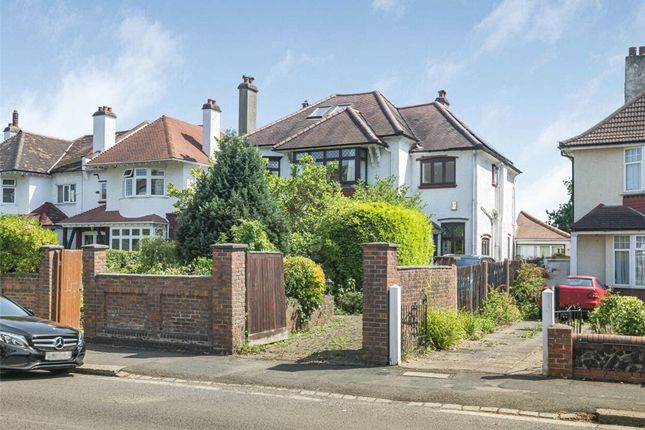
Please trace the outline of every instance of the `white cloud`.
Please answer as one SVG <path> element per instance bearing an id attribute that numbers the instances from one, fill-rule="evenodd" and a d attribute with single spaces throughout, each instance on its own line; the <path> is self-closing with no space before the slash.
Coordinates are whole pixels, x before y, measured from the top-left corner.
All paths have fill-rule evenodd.
<path id="1" fill-rule="evenodd" d="M 571 165 L 568 159 L 562 157 L 542 171 L 537 177 L 529 179 L 526 185 L 523 181 L 527 179 L 524 174 L 519 176 L 516 196 L 517 194 L 517 214 L 521 209 L 543 220 L 547 219 L 546 214 L 546 210 L 552 210 L 557 209 L 558 205 L 567 201 L 568 197 L 563 181 L 571 177 Z"/>
<path id="2" fill-rule="evenodd" d="M 559 40 L 568 29 L 572 28 L 574 19 L 580 18 L 580 13 L 583 7 L 595 6 L 596 2 L 584 2 L 580 0 L 504 0 L 494 8 L 492 12 L 476 25 L 475 30 L 483 39 L 481 46 L 481 52 L 492 52 L 515 43 L 524 43 L 532 41 L 537 41 L 547 43 L 553 43 Z"/>
<path id="3" fill-rule="evenodd" d="M 265 80 L 265 85 L 268 86 L 275 80 L 286 76 L 299 67 L 304 66 L 318 64 L 326 62 L 332 59 L 332 56 L 314 56 L 304 53 L 297 52 L 288 48 L 283 57 L 278 62 L 271 66 Z"/>
<path id="4" fill-rule="evenodd" d="M 49 91 L 42 94 L 36 94 L 27 90 L 19 94 L 10 95 L 3 102 L 2 112 L 10 112 L 14 107 L 20 111 L 22 119 L 21 124 L 28 130 L 69 138 L 73 138 L 91 131 L 91 115 L 99 105 L 111 105 L 119 117 L 131 117 L 156 103 L 163 95 L 171 71 L 181 62 L 179 58 L 180 51 L 178 38 L 166 29 L 158 22 L 152 22 L 141 16 L 134 15 L 126 18 L 121 22 L 117 34 L 118 51 L 114 57 L 100 55 L 88 58 L 83 64 L 78 64 L 66 71 Z"/>
<path id="5" fill-rule="evenodd" d="M 408 1 L 406 0 L 372 0 L 372 11 L 378 13 L 388 15 L 392 15 L 396 17 L 400 17 L 404 15 L 407 9 Z"/>

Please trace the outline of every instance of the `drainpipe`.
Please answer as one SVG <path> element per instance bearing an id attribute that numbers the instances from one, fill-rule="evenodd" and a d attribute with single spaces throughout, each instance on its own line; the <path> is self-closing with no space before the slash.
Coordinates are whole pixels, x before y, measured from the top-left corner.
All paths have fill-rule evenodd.
<path id="1" fill-rule="evenodd" d="M 471 218 L 472 226 L 471 251 L 471 255 L 476 255 L 476 244 L 477 222 L 477 211 L 478 191 L 477 186 L 478 182 L 477 179 L 478 175 L 477 166 L 477 161 L 478 149 L 473 152 L 473 170 L 472 168 L 473 176 L 472 201 L 472 220 Z"/>

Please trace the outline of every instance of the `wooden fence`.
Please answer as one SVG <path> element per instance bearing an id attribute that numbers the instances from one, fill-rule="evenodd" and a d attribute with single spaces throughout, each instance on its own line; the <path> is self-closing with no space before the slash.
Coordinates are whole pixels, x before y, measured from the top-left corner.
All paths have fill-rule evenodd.
<path id="1" fill-rule="evenodd" d="M 520 265 L 520 261 L 508 261 L 494 263 L 484 263 L 480 265 L 466 266 L 457 268 L 457 300 L 458 308 L 471 312 L 475 312 L 479 310 L 488 293 L 489 289 L 502 287 L 505 291 L 509 291 L 509 286 L 513 284 Z"/>

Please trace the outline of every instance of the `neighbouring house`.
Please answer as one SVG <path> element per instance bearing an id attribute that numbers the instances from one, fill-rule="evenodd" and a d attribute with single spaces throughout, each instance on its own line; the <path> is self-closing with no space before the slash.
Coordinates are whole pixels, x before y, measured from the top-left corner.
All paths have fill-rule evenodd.
<path id="1" fill-rule="evenodd" d="M 347 194 L 357 181 L 375 182 L 376 178 L 395 177 L 397 185 L 408 185 L 411 193 L 419 191 L 435 227 L 433 237 L 438 254 L 472 254 L 492 256 L 497 259 L 512 258 L 515 223 L 515 180 L 520 171 L 514 164 L 470 129 L 450 110 L 445 91 L 441 91 L 435 101 L 413 106 L 397 107 L 378 91 L 352 94 L 336 94 L 311 104 L 304 102 L 299 110 L 256 130 L 255 123 L 257 88 L 252 77 L 246 77 L 240 88 L 240 131 L 247 133 L 250 141 L 259 147 L 271 174 L 287 177 L 291 174 L 291 167 L 305 153 L 311 154 L 319 164 L 338 163 L 338 178 Z"/>
<path id="2" fill-rule="evenodd" d="M 524 211 L 519 212 L 516 223 L 515 242 L 515 252 L 516 256 L 527 259 L 544 258 L 548 258 L 556 256 L 566 256 L 570 255 L 570 234 L 544 222 Z"/>
<path id="3" fill-rule="evenodd" d="M 105 244 L 115 249 L 135 250 L 139 241 L 148 236 L 172 238 L 174 233 L 174 198 L 168 196 L 167 187 L 171 183 L 181 190 L 187 188 L 193 179 L 191 173 L 194 167 L 205 168 L 217 145 L 217 140 L 220 136 L 220 109 L 212 99 L 202 106 L 204 125 L 194 125 L 165 115 L 150 123 L 144 122 L 128 131 L 116 131 L 116 116 L 110 107 L 101 106 L 93 115 L 93 133 L 70 141 L 21 130 L 18 121 L 18 112 L 14 112 L 12 122 L 5 129 L 5 139 L 0 145 L 0 182 L 2 189 L 0 213 L 28 214 L 37 218 L 43 226 L 57 230 L 61 244 L 68 248 L 76 248 L 89 244 Z"/>
<path id="4" fill-rule="evenodd" d="M 561 142 L 559 146 L 561 153 L 572 161 L 574 219 L 571 236 L 571 274 L 596 275 L 605 283 L 626 294 L 637 295 L 645 300 L 645 171 L 643 164 L 645 141 L 645 46 L 630 48 L 626 58 L 625 79 L 625 102 L 619 109 L 582 134 Z"/>

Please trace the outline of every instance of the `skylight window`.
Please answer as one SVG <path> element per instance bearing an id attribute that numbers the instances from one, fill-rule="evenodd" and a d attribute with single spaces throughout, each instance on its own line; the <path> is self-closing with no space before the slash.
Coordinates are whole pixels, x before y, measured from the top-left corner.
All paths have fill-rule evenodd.
<path id="1" fill-rule="evenodd" d="M 308 117 L 310 119 L 321 118 L 331 112 L 335 107 L 336 106 L 327 105 L 329 106 L 320 106 L 315 109 Z"/>

